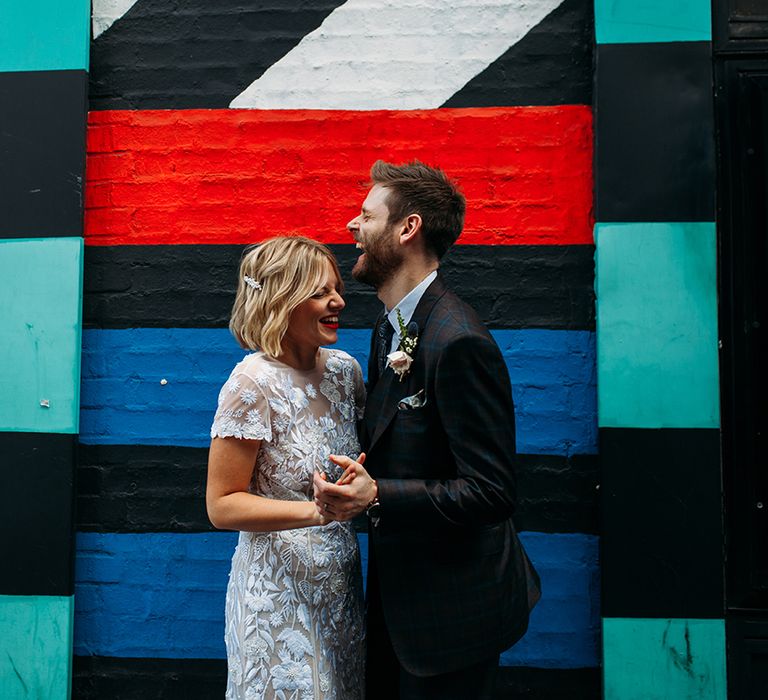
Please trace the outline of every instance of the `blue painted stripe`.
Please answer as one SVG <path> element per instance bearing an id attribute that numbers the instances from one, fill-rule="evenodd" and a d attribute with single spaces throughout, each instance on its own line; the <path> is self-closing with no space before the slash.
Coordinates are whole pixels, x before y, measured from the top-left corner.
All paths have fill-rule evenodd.
<path id="1" fill-rule="evenodd" d="M 223 616 L 225 592 L 231 558 L 237 539 L 237 533 L 220 532 L 201 534 L 152 533 L 144 534 L 84 533 L 77 534 L 74 654 L 153 658 L 225 658 Z M 522 533 L 521 537 L 542 579 L 543 597 L 532 616 L 528 635 L 513 649 L 502 655 L 502 664 L 554 668 L 595 667 L 598 663 L 599 600 L 598 541 L 593 535 Z M 364 563 L 367 559 L 367 535 L 360 535 Z"/>
<path id="2" fill-rule="evenodd" d="M 132 329 L 124 330 L 85 330 L 83 336 L 80 441 L 95 444 L 165 444 L 183 446 L 206 446 L 218 392 L 232 368 L 245 355 L 225 329 Z M 597 452 L 595 334 L 587 331 L 500 330 L 492 332 L 503 352 L 513 384 L 518 432 L 518 451 L 530 454 L 593 454 Z M 338 346 L 367 366 L 370 330 L 342 330 Z"/>
<path id="3" fill-rule="evenodd" d="M 501 655 L 501 665 L 549 668 L 582 668 L 598 666 L 600 657 L 600 603 L 599 538 L 593 535 L 571 534 L 552 534 L 524 532 L 519 535 L 541 579 L 542 598 L 532 613 L 528 632 L 518 644 Z"/>

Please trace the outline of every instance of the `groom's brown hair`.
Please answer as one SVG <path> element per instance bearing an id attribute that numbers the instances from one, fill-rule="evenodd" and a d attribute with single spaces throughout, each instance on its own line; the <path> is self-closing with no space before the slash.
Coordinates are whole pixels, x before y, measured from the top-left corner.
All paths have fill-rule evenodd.
<path id="1" fill-rule="evenodd" d="M 387 202 L 389 213 L 388 224 L 395 224 L 411 214 L 418 214 L 422 220 L 422 231 L 427 249 L 440 260 L 459 236 L 463 228 L 465 211 L 465 199 L 458 186 L 441 170 L 416 160 L 398 166 L 378 159 L 371 167 L 371 184 L 383 186 L 389 191 Z"/>

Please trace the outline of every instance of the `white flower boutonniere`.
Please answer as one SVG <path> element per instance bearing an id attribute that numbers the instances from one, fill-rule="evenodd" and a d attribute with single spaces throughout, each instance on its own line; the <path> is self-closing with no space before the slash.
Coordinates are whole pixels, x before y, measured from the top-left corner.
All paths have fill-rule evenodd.
<path id="1" fill-rule="evenodd" d="M 390 367 L 398 376 L 401 383 L 409 372 L 418 343 L 418 327 L 416 323 L 412 322 L 406 327 L 399 308 L 396 312 L 399 328 L 400 342 L 396 351 L 387 355 L 387 367 Z"/>

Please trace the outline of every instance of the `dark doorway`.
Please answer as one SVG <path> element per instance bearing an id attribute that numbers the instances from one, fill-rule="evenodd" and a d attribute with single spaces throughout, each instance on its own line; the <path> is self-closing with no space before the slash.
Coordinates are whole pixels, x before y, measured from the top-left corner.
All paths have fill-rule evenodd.
<path id="1" fill-rule="evenodd" d="M 716 103 L 718 162 L 718 228 L 720 251 L 720 306 L 722 433 L 726 531 L 726 611 L 729 695 L 732 700 L 749 700 L 768 697 L 768 177 L 768 2 L 753 0 L 716 0 L 714 12 Z"/>

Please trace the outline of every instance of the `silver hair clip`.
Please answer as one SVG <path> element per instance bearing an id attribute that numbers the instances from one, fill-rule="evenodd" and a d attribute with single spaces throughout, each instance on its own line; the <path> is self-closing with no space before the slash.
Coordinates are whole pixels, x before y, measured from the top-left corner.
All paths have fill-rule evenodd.
<path id="1" fill-rule="evenodd" d="M 247 275 L 244 275 L 243 278 L 244 282 L 250 287 L 255 290 L 260 291 L 262 290 L 262 284 L 258 281 Z"/>

